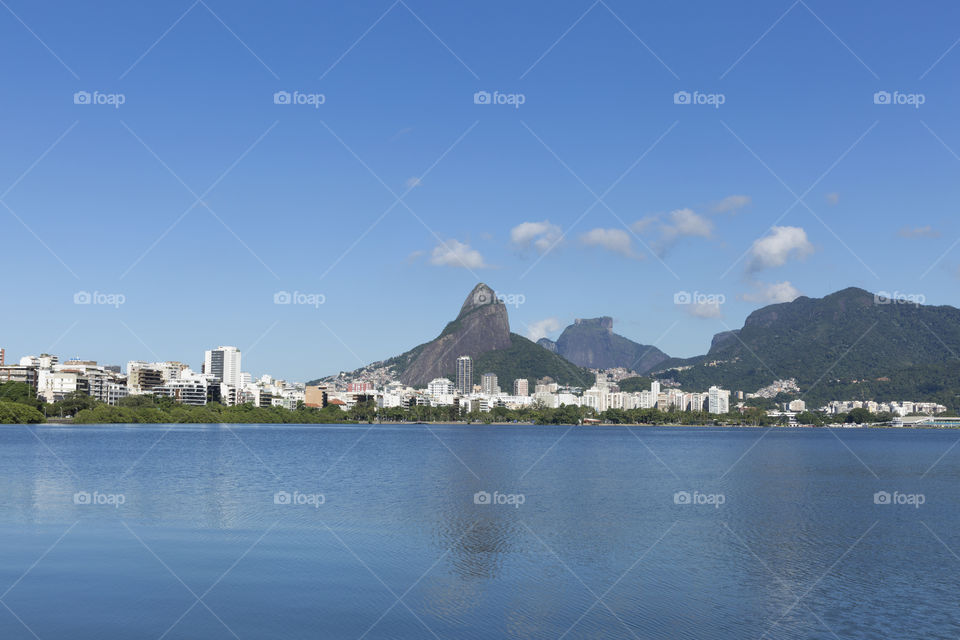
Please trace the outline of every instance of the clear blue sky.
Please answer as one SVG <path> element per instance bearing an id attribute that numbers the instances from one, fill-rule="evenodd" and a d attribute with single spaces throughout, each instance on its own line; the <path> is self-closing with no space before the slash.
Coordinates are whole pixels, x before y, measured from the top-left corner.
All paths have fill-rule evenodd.
<path id="1" fill-rule="evenodd" d="M 575 317 L 612 315 L 618 332 L 681 357 L 705 352 L 714 333 L 739 326 L 754 308 L 799 294 L 819 296 L 847 286 L 923 295 L 928 303 L 957 305 L 960 223 L 960 128 L 959 124 L 960 6 L 955 3 L 711 2 L 441 2 L 261 3 L 237 2 L 89 3 L 6 0 L 0 11 L 0 127 L 0 232 L 5 270 L 0 341 L 11 359 L 44 351 L 120 364 L 130 359 L 179 359 L 199 367 L 204 349 L 227 343 L 243 349 L 245 370 L 303 380 L 390 356 L 436 336 L 478 279 L 524 300 L 509 312 L 516 333 L 554 336 Z M 323 294 L 322 306 L 273 304 L 277 291 Z M 323 105 L 274 104 L 277 91 L 324 94 Z M 677 305 L 673 296 L 680 291 L 721 294 L 724 304 Z M 474 104 L 477 91 L 522 94 L 523 105 Z M 80 291 L 124 295 L 122 306 L 73 303 Z M 74 103 L 77 91 L 122 94 L 123 105 Z M 723 105 L 674 103 L 679 91 L 696 92 Z M 874 104 L 879 90 L 906 101 L 924 104 Z"/>

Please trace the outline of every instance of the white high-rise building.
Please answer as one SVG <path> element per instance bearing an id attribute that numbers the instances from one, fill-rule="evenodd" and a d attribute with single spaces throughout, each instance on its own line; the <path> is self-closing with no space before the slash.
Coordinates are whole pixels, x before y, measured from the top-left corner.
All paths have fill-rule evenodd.
<path id="1" fill-rule="evenodd" d="M 650 390 L 654 398 L 658 397 L 661 391 L 661 386 L 659 382 L 655 380 L 651 382 L 651 386 Z"/>
<path id="2" fill-rule="evenodd" d="M 500 388 L 498 384 L 498 378 L 496 374 L 492 373 L 484 373 L 481 378 L 482 393 L 486 395 L 496 395 L 500 393 Z"/>
<path id="3" fill-rule="evenodd" d="M 204 363 L 203 373 L 211 374 L 222 383 L 236 387 L 240 386 L 241 362 L 241 351 L 235 347 L 229 346 L 221 346 L 216 349 L 206 351 Z"/>
<path id="4" fill-rule="evenodd" d="M 529 384 L 527 378 L 519 378 L 514 380 L 513 387 L 513 396 L 524 397 L 529 395 Z"/>
<path id="5" fill-rule="evenodd" d="M 473 359 L 469 356 L 460 356 L 457 360 L 457 391 L 463 395 L 469 395 L 473 390 Z"/>
<path id="6" fill-rule="evenodd" d="M 713 386 L 708 389 L 709 402 L 709 413 L 720 414 L 729 413 L 729 401 L 730 391 Z"/>

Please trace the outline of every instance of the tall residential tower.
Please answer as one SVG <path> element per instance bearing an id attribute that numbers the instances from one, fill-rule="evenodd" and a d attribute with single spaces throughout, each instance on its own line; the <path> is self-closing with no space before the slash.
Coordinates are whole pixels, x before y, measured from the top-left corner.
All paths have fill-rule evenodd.
<path id="1" fill-rule="evenodd" d="M 457 389 L 460 394 L 465 395 L 472 393 L 473 389 L 473 362 L 471 356 L 460 356 L 457 360 Z"/>

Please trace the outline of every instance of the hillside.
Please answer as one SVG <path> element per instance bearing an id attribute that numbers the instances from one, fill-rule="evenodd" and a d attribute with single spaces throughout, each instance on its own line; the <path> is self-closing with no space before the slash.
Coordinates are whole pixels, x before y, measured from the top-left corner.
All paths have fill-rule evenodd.
<path id="1" fill-rule="evenodd" d="M 929 306 L 877 301 L 872 293 L 856 288 L 849 288 L 818 299 L 801 297 L 791 302 L 767 306 L 751 313 L 739 331 L 716 334 L 708 354 L 682 362 L 690 368 L 658 371 L 658 377 L 672 377 L 687 388 L 707 388 L 711 383 L 751 392 L 779 378 L 796 378 L 803 393 L 816 383 L 811 400 L 846 398 L 859 391 L 878 400 L 936 398 L 951 396 L 957 387 L 957 354 L 960 350 L 960 310 L 947 306 Z M 672 362 L 664 362 L 669 366 L 679 366 Z"/>

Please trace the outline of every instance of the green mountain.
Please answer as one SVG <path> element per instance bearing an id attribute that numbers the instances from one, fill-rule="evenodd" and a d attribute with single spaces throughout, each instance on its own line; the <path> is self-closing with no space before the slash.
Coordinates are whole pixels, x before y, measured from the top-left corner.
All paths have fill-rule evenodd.
<path id="1" fill-rule="evenodd" d="M 935 400 L 954 407 L 960 390 L 960 310 L 949 306 L 927 306 L 890 300 L 857 288 L 847 288 L 819 299 L 801 297 L 791 302 L 767 306 L 751 313 L 740 330 L 716 334 L 707 355 L 682 361 L 667 361 L 657 370 L 657 377 L 674 379 L 688 389 L 705 388 L 713 384 L 752 392 L 777 379 L 796 378 L 802 394 L 812 402 L 840 399 L 872 398 L 878 400 Z"/>
<path id="2" fill-rule="evenodd" d="M 642 374 L 650 371 L 668 359 L 668 356 L 656 347 L 637 343 L 612 331 L 613 320 L 610 316 L 588 319 L 577 319 L 563 331 L 556 342 L 543 338 L 537 343 L 562 356 L 569 361 L 581 367 L 600 369 L 623 367 Z"/>

